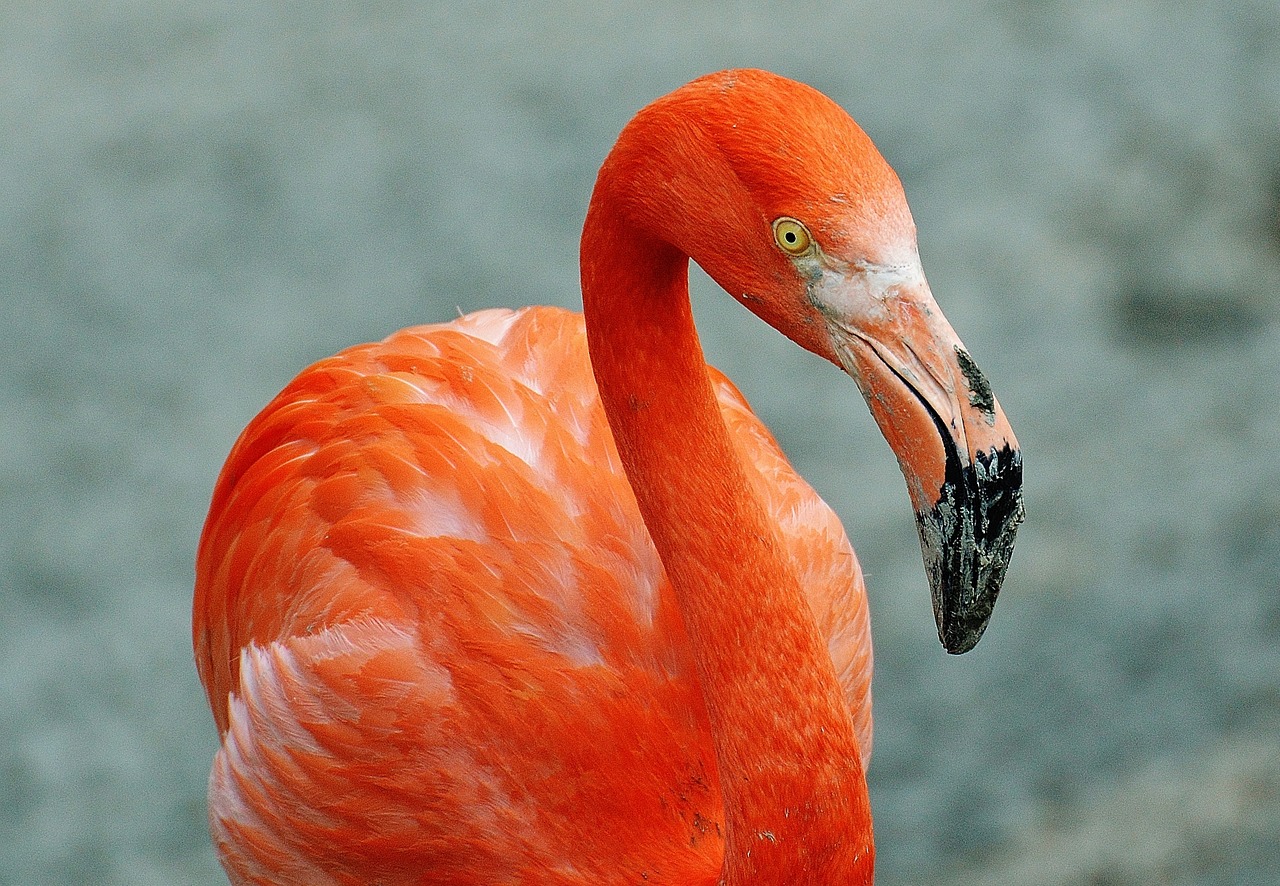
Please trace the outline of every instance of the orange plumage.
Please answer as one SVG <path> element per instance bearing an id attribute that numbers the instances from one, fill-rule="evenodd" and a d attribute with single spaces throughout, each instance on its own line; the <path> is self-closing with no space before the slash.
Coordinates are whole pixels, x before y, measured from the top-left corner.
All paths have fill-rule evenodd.
<path id="1" fill-rule="evenodd" d="M 698 81 L 652 107 L 690 158 L 688 171 L 644 164 L 645 128 L 633 122 L 602 173 L 583 241 L 585 319 L 555 308 L 481 312 L 349 349 L 302 372 L 241 434 L 219 478 L 198 553 L 193 632 L 197 663 L 222 740 L 210 781 L 211 828 L 223 864 L 234 883 L 528 884 L 870 882 L 871 836 L 862 767 L 871 747 L 871 651 L 866 599 L 856 560 L 837 518 L 795 472 L 733 385 L 703 363 L 688 311 L 683 269 L 690 254 L 747 305 L 802 344 L 854 371 L 853 345 L 812 318 L 826 316 L 810 270 L 771 241 L 773 215 L 802 217 L 831 256 L 900 257 L 913 230 L 894 177 L 850 119 L 811 89 L 759 72 L 731 72 Z M 821 176 L 782 175 L 768 145 L 788 121 L 771 103 L 781 95 L 801 99 L 793 111 L 857 150 L 823 166 Z M 682 100 L 732 126 L 717 157 L 705 144 L 716 132 L 679 107 Z M 684 232 L 659 242 L 646 215 L 657 206 Z M 941 457 L 910 438 L 931 477 Z M 1004 414 L 993 414 L 989 433 L 1010 445 Z M 971 430 L 966 455 L 999 445 Z M 899 408 L 896 428 L 930 425 Z M 759 154 L 748 150 L 752 123 L 764 133 Z"/>
<path id="2" fill-rule="evenodd" d="M 449 324 L 406 330 L 377 345 L 359 346 L 310 368 L 283 392 L 243 433 L 217 486 L 199 565 L 195 647 L 220 731 L 233 726 L 214 770 L 212 807 L 218 844 L 250 847 L 236 870 L 247 882 L 324 882 L 316 866 L 337 873 L 336 882 L 370 882 L 368 872 L 403 882 L 518 883 L 504 870 L 547 871 L 542 882 L 608 882 L 620 844 L 656 882 L 714 882 L 724 848 L 717 776 L 688 642 L 671 589 L 636 509 L 594 388 L 580 316 L 553 307 L 474 314 Z M 743 451 L 751 454 L 769 505 L 797 558 L 866 742 L 870 741 L 870 661 L 865 597 L 852 552 L 835 516 L 791 469 L 769 434 L 727 379 L 716 377 L 722 413 Z"/>

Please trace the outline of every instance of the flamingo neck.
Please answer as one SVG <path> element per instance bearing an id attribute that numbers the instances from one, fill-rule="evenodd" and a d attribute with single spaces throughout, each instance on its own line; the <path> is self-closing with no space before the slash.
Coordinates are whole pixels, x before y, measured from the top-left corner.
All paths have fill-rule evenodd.
<path id="1" fill-rule="evenodd" d="M 682 609 L 712 730 L 727 821 L 723 884 L 871 883 L 873 852 L 869 799 L 851 716 L 794 567 L 723 422 L 694 326 L 687 286 L 688 258 L 672 246 L 644 235 L 593 202 L 583 237 L 583 297 L 589 348 L 600 395 L 631 486 Z"/>

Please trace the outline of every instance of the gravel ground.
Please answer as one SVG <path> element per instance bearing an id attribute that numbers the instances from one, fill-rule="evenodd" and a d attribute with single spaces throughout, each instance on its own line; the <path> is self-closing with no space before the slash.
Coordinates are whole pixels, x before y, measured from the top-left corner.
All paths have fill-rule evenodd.
<path id="1" fill-rule="evenodd" d="M 1264 884 L 1280 882 L 1280 313 L 1280 7 L 1273 2 L 853 4 L 646 3 L 260 4 L 11 0 L 0 12 L 0 747 L 0 882 L 18 884 L 223 883 L 205 831 L 202 794 L 216 736 L 190 661 L 188 626 L 193 551 L 214 475 L 240 427 L 302 366 L 343 346 L 482 305 L 576 304 L 576 236 L 596 167 L 620 127 L 639 106 L 700 73 L 734 65 L 764 66 L 814 84 L 851 110 L 904 177 L 934 293 L 992 380 L 1025 448 L 1028 517 L 991 630 L 975 653 L 953 660 L 936 643 L 905 489 L 854 388 L 697 280 L 696 305 L 712 359 L 737 379 L 799 466 L 843 516 L 870 578 L 877 646 L 877 751 L 870 770 L 882 884 Z"/>

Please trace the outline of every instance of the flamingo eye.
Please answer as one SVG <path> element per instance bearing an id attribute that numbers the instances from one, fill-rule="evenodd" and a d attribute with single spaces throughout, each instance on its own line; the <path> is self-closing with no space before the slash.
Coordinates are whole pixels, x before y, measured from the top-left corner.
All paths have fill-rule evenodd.
<path id="1" fill-rule="evenodd" d="M 810 233 L 804 224 L 793 218 L 787 217 L 780 217 L 774 221 L 772 225 L 775 241 L 779 248 L 791 256 L 800 256 L 809 251 L 813 243 Z"/>

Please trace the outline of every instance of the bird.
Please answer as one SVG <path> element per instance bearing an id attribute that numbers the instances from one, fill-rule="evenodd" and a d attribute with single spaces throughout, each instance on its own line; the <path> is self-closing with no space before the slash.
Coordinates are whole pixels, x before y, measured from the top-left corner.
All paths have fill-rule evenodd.
<path id="1" fill-rule="evenodd" d="M 648 104 L 623 129 L 597 176 L 580 239 L 582 314 L 551 307 L 482 310 L 347 349 L 302 371 L 242 431 L 218 477 L 197 551 L 192 630 L 195 659 L 220 738 L 209 778 L 209 827 L 221 864 L 233 884 L 647 884 L 789 886 L 872 883 L 875 851 L 865 768 L 871 749 L 871 634 L 864 578 L 840 520 L 797 473 L 735 385 L 704 360 L 686 288 L 690 260 L 760 319 L 854 379 L 901 467 L 912 501 L 940 639 L 950 653 L 970 650 L 987 626 L 1022 516 L 1022 451 L 989 384 L 930 294 L 901 180 L 840 105 L 812 87 L 766 71 L 743 69 L 705 75 Z"/>

